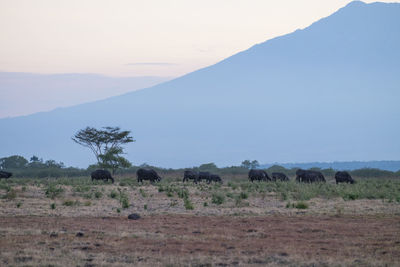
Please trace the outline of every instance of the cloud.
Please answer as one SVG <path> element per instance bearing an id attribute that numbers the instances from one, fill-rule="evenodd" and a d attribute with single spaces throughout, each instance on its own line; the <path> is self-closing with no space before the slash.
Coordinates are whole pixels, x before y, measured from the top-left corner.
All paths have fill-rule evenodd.
<path id="1" fill-rule="evenodd" d="M 179 65 L 175 63 L 163 62 L 138 62 L 134 63 L 129 63 L 125 65 L 132 66 L 168 66 Z"/>

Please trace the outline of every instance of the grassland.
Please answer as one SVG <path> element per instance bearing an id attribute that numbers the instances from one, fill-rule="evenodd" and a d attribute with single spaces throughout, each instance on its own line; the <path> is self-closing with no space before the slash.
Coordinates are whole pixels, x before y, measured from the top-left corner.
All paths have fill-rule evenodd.
<path id="1" fill-rule="evenodd" d="M 243 177 L 225 178 L 224 184 L 184 183 L 177 177 L 169 177 L 154 185 L 148 183 L 138 184 L 132 176 L 117 177 L 115 184 L 98 181 L 93 182 L 87 177 L 49 179 L 17 178 L 0 180 L 0 265 L 31 266 L 45 265 L 64 266 L 99 266 L 148 265 L 165 266 L 292 265 L 334 265 L 367 266 L 396 265 L 400 260 L 400 179 L 357 179 L 357 184 L 334 184 L 332 180 L 325 184 L 301 184 L 294 182 L 272 182 L 250 183 Z M 138 212 L 142 218 L 136 221 L 127 220 L 127 215 Z M 83 232 L 83 237 L 76 237 L 77 232 Z"/>

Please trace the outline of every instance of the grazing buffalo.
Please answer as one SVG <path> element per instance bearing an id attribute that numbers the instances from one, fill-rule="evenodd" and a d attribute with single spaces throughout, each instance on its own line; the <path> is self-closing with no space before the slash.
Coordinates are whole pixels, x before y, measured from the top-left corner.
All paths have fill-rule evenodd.
<path id="1" fill-rule="evenodd" d="M 215 174 L 212 174 L 211 173 L 210 178 L 207 182 L 209 183 L 214 182 L 218 182 L 222 184 L 223 183 L 221 178 L 220 176 Z"/>
<path id="2" fill-rule="evenodd" d="M 296 181 L 299 182 L 304 182 L 308 183 L 317 182 L 326 182 L 326 181 L 322 173 L 318 171 L 306 170 L 298 169 L 296 172 Z"/>
<path id="3" fill-rule="evenodd" d="M 288 176 L 283 173 L 277 172 L 273 172 L 272 175 L 272 181 L 279 181 L 277 180 L 284 181 L 288 181 L 290 180 Z"/>
<path id="4" fill-rule="evenodd" d="M 271 181 L 271 179 L 268 175 L 264 170 L 257 170 L 251 169 L 249 172 L 248 176 L 250 181 L 253 182 L 254 180 L 261 181 Z"/>
<path id="5" fill-rule="evenodd" d="M 353 178 L 352 178 L 348 172 L 344 171 L 337 171 L 335 175 L 336 184 L 341 183 L 347 183 L 354 184 L 355 182 Z"/>
<path id="6" fill-rule="evenodd" d="M 197 172 L 193 171 L 190 171 L 188 170 L 184 172 L 184 175 L 183 182 L 185 182 L 189 180 L 193 180 L 194 183 L 197 183 L 198 178 L 199 174 Z"/>
<path id="7" fill-rule="evenodd" d="M 200 182 L 203 180 L 204 180 L 208 182 L 209 182 L 211 178 L 211 174 L 208 172 L 199 172 L 198 175 L 197 181 Z"/>
<path id="8" fill-rule="evenodd" d="M 151 169 L 147 169 L 139 168 L 136 173 L 137 175 L 137 181 L 139 182 L 143 182 L 143 180 L 148 180 L 152 183 L 158 181 L 160 181 L 162 178 L 157 174 L 155 170 Z"/>
<path id="9" fill-rule="evenodd" d="M 0 171 L 0 178 L 8 178 L 12 176 L 12 173 L 4 171 Z"/>
<path id="10" fill-rule="evenodd" d="M 99 170 L 94 171 L 91 173 L 91 177 L 92 181 L 95 180 L 101 180 L 106 181 L 111 180 L 113 184 L 114 183 L 114 179 L 109 171 L 105 170 L 97 169 Z"/>

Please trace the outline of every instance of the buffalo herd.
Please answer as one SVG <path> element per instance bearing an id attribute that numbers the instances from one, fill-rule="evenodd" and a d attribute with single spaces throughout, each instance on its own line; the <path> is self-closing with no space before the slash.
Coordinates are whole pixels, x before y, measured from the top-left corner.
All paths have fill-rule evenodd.
<path id="1" fill-rule="evenodd" d="M 251 182 L 258 181 L 290 181 L 289 177 L 285 174 L 280 172 L 273 172 L 271 178 L 266 171 L 258 169 L 251 169 L 248 174 L 248 178 Z M 203 181 L 209 183 L 214 182 L 222 184 L 222 180 L 219 175 L 208 172 L 198 172 L 187 170 L 184 172 L 183 183 L 191 180 L 195 183 Z M 298 182 L 308 183 L 321 182 L 326 182 L 324 175 L 319 171 L 298 169 L 296 172 L 296 176 L 295 180 Z M 146 168 L 139 168 L 136 173 L 138 182 L 142 183 L 145 179 L 152 183 L 161 181 L 161 178 L 154 169 Z M 92 181 L 97 180 L 110 181 L 114 184 L 114 179 L 109 171 L 100 169 L 92 172 L 91 177 Z M 347 171 L 338 171 L 335 175 L 336 184 L 343 183 L 355 184 L 355 181 Z M 0 178 L 8 178 L 12 176 L 12 173 L 4 171 L 0 171 Z"/>
<path id="2" fill-rule="evenodd" d="M 279 181 L 283 182 L 291 180 L 286 174 L 279 172 L 273 172 L 271 178 L 266 171 L 259 169 L 251 169 L 248 174 L 248 178 L 250 182 L 259 181 L 272 182 Z M 183 182 L 191 181 L 196 184 L 199 182 L 204 181 L 209 184 L 212 182 L 223 184 L 221 177 L 219 175 L 208 172 L 198 172 L 190 170 L 185 170 L 183 177 Z M 326 180 L 323 174 L 319 171 L 298 169 L 296 172 L 296 182 L 308 183 L 321 182 L 325 183 Z M 139 168 L 136 173 L 138 182 L 141 183 L 146 180 L 150 181 L 152 183 L 161 181 L 161 178 L 154 169 L 146 168 Z M 103 181 L 111 180 L 114 184 L 114 180 L 108 170 L 97 170 L 91 173 L 92 180 L 105 180 Z M 338 171 L 335 175 L 336 184 L 343 183 L 347 183 L 354 184 L 355 182 L 349 173 L 345 171 Z M 0 171 L 1 178 L 4 172 Z"/>

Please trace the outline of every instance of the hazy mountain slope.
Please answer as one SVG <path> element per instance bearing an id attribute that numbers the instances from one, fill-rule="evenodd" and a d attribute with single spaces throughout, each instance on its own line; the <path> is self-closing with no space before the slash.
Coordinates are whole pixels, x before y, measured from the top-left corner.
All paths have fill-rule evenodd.
<path id="1" fill-rule="evenodd" d="M 353 2 L 329 17 L 321 20 L 305 29 L 262 43 L 212 66 L 171 81 L 146 89 L 92 103 L 19 118 L 0 120 L 1 135 L 0 146 L 0 156 L 12 154 L 37 154 L 42 157 L 62 160 L 69 164 L 82 166 L 94 161 L 88 151 L 73 144 L 70 138 L 77 130 L 88 125 L 95 126 L 116 125 L 132 130 L 137 142 L 128 147 L 128 158 L 135 163 L 145 162 L 163 166 L 188 166 L 206 162 L 215 162 L 222 165 L 238 163 L 245 158 L 257 159 L 261 162 L 301 162 L 314 161 L 396 159 L 400 158 L 400 127 L 397 122 L 400 115 L 398 104 L 400 96 L 400 4 L 393 4 Z"/>
<path id="2" fill-rule="evenodd" d="M 127 92 L 152 86 L 168 80 L 166 77 L 109 77 L 101 75 L 91 74 L 51 74 L 47 75 L 41 74 L 24 73 L 0 72 L 0 117 L 12 117 L 34 113 L 42 111 L 48 111 L 58 107 L 74 105 L 104 99 L 108 97 L 122 94 Z"/>

